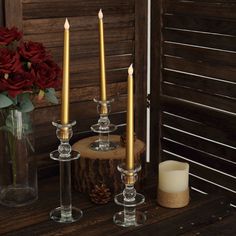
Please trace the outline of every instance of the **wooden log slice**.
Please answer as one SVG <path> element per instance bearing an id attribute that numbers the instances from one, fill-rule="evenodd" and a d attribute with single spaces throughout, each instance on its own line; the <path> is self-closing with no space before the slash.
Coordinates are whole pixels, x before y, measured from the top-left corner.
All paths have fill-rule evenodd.
<path id="1" fill-rule="evenodd" d="M 80 140 L 73 145 L 72 149 L 80 152 L 81 156 L 80 156 L 79 160 L 74 161 L 73 166 L 73 185 L 74 189 L 80 192 L 89 193 L 91 192 L 95 185 L 105 184 L 110 190 L 112 194 L 120 192 L 123 188 L 123 185 L 121 181 L 121 177 L 120 173 L 117 169 L 117 165 L 123 161 L 125 161 L 125 157 L 126 153 L 125 148 L 120 145 L 120 135 L 110 135 L 110 140 L 118 144 L 119 145 L 116 149 L 108 151 L 94 151 L 88 147 L 92 142 L 98 139 L 98 136 L 94 136 L 90 137 Z M 136 139 L 134 146 L 134 154 L 136 159 L 139 160 L 141 165 L 144 166 L 145 161 L 141 159 L 141 155 L 145 149 L 145 145 L 140 139 Z M 138 188 L 140 183 L 144 177 L 144 169 L 143 167 L 140 174 L 139 172 L 139 179 L 135 186 Z"/>

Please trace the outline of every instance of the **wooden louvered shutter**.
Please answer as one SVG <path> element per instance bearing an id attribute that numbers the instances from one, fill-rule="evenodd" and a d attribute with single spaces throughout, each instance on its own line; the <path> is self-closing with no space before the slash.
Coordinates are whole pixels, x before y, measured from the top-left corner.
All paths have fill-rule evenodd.
<path id="1" fill-rule="evenodd" d="M 171 0 L 160 0 L 153 4 L 153 25 L 152 29 L 153 35 L 153 59 L 152 68 L 154 89 L 159 89 L 159 95 L 153 90 L 152 108 L 157 110 L 157 105 L 160 105 L 159 124 L 157 118 L 153 117 L 154 124 L 159 127 L 159 148 L 160 160 L 173 159 L 190 162 L 191 186 L 206 192 L 222 191 L 230 196 L 235 203 L 236 192 L 236 2 L 225 0 L 199 0 L 193 1 Z M 160 66 L 160 73 L 156 71 Z"/>

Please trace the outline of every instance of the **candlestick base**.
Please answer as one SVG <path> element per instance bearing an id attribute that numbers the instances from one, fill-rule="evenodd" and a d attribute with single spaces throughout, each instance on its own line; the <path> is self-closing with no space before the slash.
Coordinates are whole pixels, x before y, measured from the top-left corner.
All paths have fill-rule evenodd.
<path id="1" fill-rule="evenodd" d="M 140 211 L 136 211 L 135 214 L 134 219 L 128 220 L 127 219 L 127 218 L 124 211 L 122 211 L 115 213 L 115 215 L 113 217 L 113 222 L 117 225 L 123 227 L 135 227 L 140 226 L 144 224 L 146 220 L 146 214 Z"/>
<path id="2" fill-rule="evenodd" d="M 83 215 L 81 210 L 72 206 L 71 201 L 72 197 L 71 188 L 71 161 L 80 158 L 80 153 L 72 150 L 69 141 L 73 134 L 72 127 L 77 122 L 72 122 L 68 124 L 60 124 L 60 122 L 53 122 L 53 125 L 57 127 L 56 133 L 58 138 L 60 141 L 60 146 L 59 144 L 58 149 L 50 153 L 50 158 L 54 160 L 59 161 L 60 165 L 60 198 L 61 206 L 55 209 L 50 212 L 50 218 L 56 222 L 63 223 L 71 223 L 79 220 Z"/>
<path id="3" fill-rule="evenodd" d="M 78 221 L 83 215 L 82 211 L 80 209 L 73 207 L 72 208 L 69 214 L 64 213 L 64 209 L 63 211 L 61 207 L 57 207 L 59 208 L 56 208 L 50 212 L 50 217 L 53 221 L 61 223 L 72 223 Z"/>
<path id="4" fill-rule="evenodd" d="M 117 213 L 113 216 L 113 221 L 116 225 L 124 227 L 131 227 L 138 226 L 144 224 L 146 220 L 146 216 L 143 212 L 137 211 L 136 212 L 136 207 L 139 205 L 143 204 L 145 201 L 145 197 L 141 194 L 137 193 L 134 187 L 134 185 L 138 178 L 137 172 L 141 170 L 141 166 L 138 164 L 136 164 L 133 170 L 128 170 L 126 169 L 124 164 L 122 164 L 117 167 L 118 169 L 121 173 L 121 177 L 122 181 L 125 185 L 125 188 L 122 193 L 119 194 L 115 196 L 114 200 L 117 205 L 120 205 L 124 207 L 124 210 Z"/>
<path id="5" fill-rule="evenodd" d="M 96 140 L 96 141 L 90 144 L 90 149 L 94 150 L 95 151 L 107 151 L 116 149 L 118 145 L 116 143 L 109 141 L 104 141 L 102 142 L 98 140 Z"/>
<path id="6" fill-rule="evenodd" d="M 91 126 L 91 130 L 94 132 L 99 134 L 99 139 L 94 142 L 90 144 L 90 148 L 95 151 L 107 151 L 115 149 L 118 145 L 115 143 L 110 141 L 109 136 L 110 133 L 115 131 L 117 129 L 117 125 L 111 124 L 108 115 L 110 112 L 111 108 L 111 104 L 114 100 L 105 101 L 101 101 L 94 99 L 94 100 L 97 104 L 97 110 L 100 116 L 98 123 Z"/>

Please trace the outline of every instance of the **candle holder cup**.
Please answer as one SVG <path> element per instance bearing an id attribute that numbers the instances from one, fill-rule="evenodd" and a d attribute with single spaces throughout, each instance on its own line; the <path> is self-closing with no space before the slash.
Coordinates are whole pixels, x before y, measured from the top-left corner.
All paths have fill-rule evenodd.
<path id="1" fill-rule="evenodd" d="M 141 169 L 141 165 L 137 164 L 135 166 L 133 170 L 127 170 L 124 164 L 120 164 L 117 168 L 121 173 L 121 177 L 122 181 L 125 185 L 123 192 L 115 196 L 114 200 L 117 205 L 120 205 L 124 207 L 124 210 L 116 213 L 113 217 L 113 221 L 116 225 L 124 227 L 132 227 L 142 225 L 146 222 L 146 217 L 145 213 L 136 210 L 136 207 L 144 203 L 145 201 L 145 197 L 141 194 L 137 193 L 134 187 L 134 185 L 138 178 L 138 174 L 137 174 Z"/>
<path id="2" fill-rule="evenodd" d="M 94 99 L 95 100 L 93 101 L 97 103 L 97 111 L 100 116 L 97 124 L 95 124 L 91 126 L 91 130 L 96 133 L 98 133 L 99 137 L 96 141 L 90 144 L 90 148 L 93 150 L 98 151 L 107 151 L 115 149 L 117 146 L 117 144 L 111 141 L 110 142 L 109 134 L 117 129 L 117 125 L 111 124 L 108 116 L 110 112 L 111 108 L 111 102 L 115 101 L 114 100 L 114 99 L 108 101 L 102 101 Z"/>
<path id="3" fill-rule="evenodd" d="M 74 121 L 65 125 L 58 122 L 51 122 L 57 128 L 56 132 L 57 136 L 60 141 L 60 146 L 59 144 L 58 149 L 50 153 L 50 158 L 54 160 L 59 161 L 60 165 L 60 207 L 56 208 L 50 212 L 50 218 L 55 221 L 61 223 L 71 223 L 77 221 L 81 218 L 83 214 L 81 210 L 72 206 L 71 200 L 72 196 L 71 191 L 71 161 L 79 158 L 80 153 L 72 150 L 69 141 L 73 134 L 72 127 L 77 123 Z"/>

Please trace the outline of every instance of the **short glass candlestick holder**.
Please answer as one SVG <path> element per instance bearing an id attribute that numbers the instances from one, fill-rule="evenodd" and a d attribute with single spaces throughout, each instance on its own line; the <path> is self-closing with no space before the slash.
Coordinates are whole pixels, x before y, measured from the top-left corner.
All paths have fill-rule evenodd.
<path id="1" fill-rule="evenodd" d="M 124 227 L 132 227 L 139 226 L 144 224 L 146 220 L 146 216 L 145 213 L 136 210 L 136 207 L 144 203 L 145 201 L 145 197 L 141 194 L 137 193 L 135 188 L 134 185 L 138 178 L 138 174 L 137 174 L 141 169 L 141 165 L 137 164 L 135 166 L 133 170 L 127 170 L 125 166 L 125 164 L 122 164 L 117 167 L 118 169 L 121 173 L 121 177 L 122 181 L 125 185 L 125 188 L 122 193 L 119 194 L 115 196 L 114 200 L 117 205 L 120 205 L 124 207 L 124 210 L 116 213 L 113 217 L 113 221 L 116 225 Z"/>
<path id="2" fill-rule="evenodd" d="M 101 101 L 94 99 L 94 100 L 97 104 L 97 111 L 100 116 L 98 122 L 98 123 L 91 126 L 91 130 L 99 135 L 98 140 L 97 140 L 90 144 L 90 148 L 93 150 L 98 151 L 107 151 L 115 149 L 117 146 L 117 144 L 111 141 L 110 140 L 109 134 L 117 129 L 116 125 L 110 123 L 109 116 L 108 118 L 111 108 L 111 104 L 114 100 L 114 99 L 107 101 Z"/>
<path id="3" fill-rule="evenodd" d="M 60 207 L 56 208 L 50 212 L 50 218 L 55 221 L 61 223 L 71 223 L 77 221 L 81 218 L 83 214 L 81 210 L 72 206 L 71 179 L 71 161 L 80 158 L 80 153 L 72 150 L 69 141 L 73 134 L 72 128 L 76 123 L 75 121 L 68 124 L 64 125 L 59 122 L 53 122 L 52 124 L 57 128 L 56 132 L 57 136 L 60 141 L 60 146 L 59 144 L 58 149 L 50 153 L 50 158 L 54 160 L 59 161 L 60 169 Z"/>

